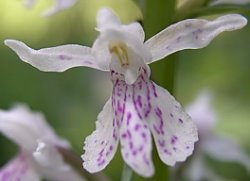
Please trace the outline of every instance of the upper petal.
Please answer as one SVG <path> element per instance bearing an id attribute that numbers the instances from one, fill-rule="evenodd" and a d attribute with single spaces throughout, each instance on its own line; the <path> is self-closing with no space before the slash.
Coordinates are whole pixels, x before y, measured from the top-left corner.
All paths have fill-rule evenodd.
<path id="1" fill-rule="evenodd" d="M 49 9 L 45 11 L 44 11 L 42 15 L 45 16 L 50 16 L 62 10 L 72 7 L 78 0 L 56 0 L 54 6 Z"/>
<path id="2" fill-rule="evenodd" d="M 85 152 L 82 156 L 83 162 L 83 167 L 88 171 L 92 173 L 97 172 L 105 168 L 107 165 L 112 159 L 117 149 L 118 143 L 118 126 L 115 119 L 114 120 L 111 102 L 111 99 L 109 99 L 98 116 L 96 124 L 96 129 L 91 135 L 86 138 L 84 148 Z"/>
<path id="3" fill-rule="evenodd" d="M 141 42 L 144 42 L 145 35 L 144 31 L 142 27 L 139 23 L 135 22 L 126 25 L 122 25 L 117 15 L 109 8 L 101 8 L 98 12 L 96 17 L 97 25 L 97 30 L 101 32 L 102 31 L 109 28 L 114 28 L 119 29 L 119 30 L 137 37 Z"/>
<path id="4" fill-rule="evenodd" d="M 26 156 L 25 154 L 21 153 L 15 158 L 7 164 L 7 165 L 0 169 L 0 180 L 3 181 L 16 181 L 14 180 L 23 181 L 39 181 L 41 180 L 40 176 L 33 168 L 30 162 Z"/>
<path id="5" fill-rule="evenodd" d="M 89 67 L 101 70 L 105 70 L 97 64 L 94 57 L 91 52 L 91 48 L 78 45 L 65 45 L 37 50 L 32 49 L 22 42 L 15 40 L 5 40 L 5 45 L 6 45 L 16 52 L 20 59 L 27 63 L 31 64 L 33 66 L 42 71 L 51 72 L 62 72 L 66 70 L 74 67 L 83 66 Z"/>
<path id="6" fill-rule="evenodd" d="M 137 173 L 142 176 L 148 177 L 153 175 L 154 169 L 151 156 L 152 148 L 152 143 L 150 132 L 147 123 L 140 114 L 139 109 L 140 109 L 136 103 L 138 98 L 135 96 L 137 91 L 133 85 L 127 85 L 121 78 L 120 80 L 118 75 L 115 81 L 115 78 L 113 74 L 113 84 L 114 84 L 112 96 L 113 107 L 115 114 L 115 118 L 117 119 L 120 126 L 120 140 L 121 146 L 122 156 L 125 162 Z"/>
<path id="7" fill-rule="evenodd" d="M 37 169 L 38 171 L 44 178 L 55 181 L 71 181 L 69 180 L 76 181 L 84 181 L 83 177 L 78 173 L 68 164 L 64 161 L 62 156 L 56 148 L 55 146 L 49 143 L 43 142 L 40 141 L 36 150 L 33 154 L 33 158 L 36 160 L 37 165 Z"/>
<path id="8" fill-rule="evenodd" d="M 202 48 L 206 46 L 219 34 L 224 31 L 232 31 L 244 27 L 247 23 L 247 19 L 242 16 L 238 14 L 227 14 L 229 15 L 222 16 L 212 21 L 205 20 L 201 19 L 190 19 L 182 21 L 170 26 L 146 41 L 146 45 L 150 50 L 152 54 L 153 58 L 149 63 L 159 60 L 175 52 L 185 49 L 197 49 Z"/>
<path id="9" fill-rule="evenodd" d="M 127 25 L 122 25 L 122 27 L 126 33 L 132 34 L 136 37 L 142 42 L 144 42 L 145 37 L 145 33 L 141 25 L 139 24 L 141 23 L 134 22 L 132 23 L 131 23 Z"/>
<path id="10" fill-rule="evenodd" d="M 31 112 L 27 107 L 23 105 L 19 105 L 7 111 L 3 110 L 0 110 L 0 132 L 13 141 L 21 147 L 28 151 L 32 152 L 36 149 L 38 140 L 46 140 L 56 145 L 66 148 L 70 147 L 69 143 L 65 140 L 58 137 L 47 123 L 44 118 L 42 114 L 35 112 Z"/>
<path id="11" fill-rule="evenodd" d="M 118 17 L 115 14 L 110 8 L 100 8 L 102 9 L 98 10 L 96 17 L 97 29 L 98 30 L 105 28 L 111 27 L 114 26 L 118 26 L 120 25 L 120 21 Z"/>

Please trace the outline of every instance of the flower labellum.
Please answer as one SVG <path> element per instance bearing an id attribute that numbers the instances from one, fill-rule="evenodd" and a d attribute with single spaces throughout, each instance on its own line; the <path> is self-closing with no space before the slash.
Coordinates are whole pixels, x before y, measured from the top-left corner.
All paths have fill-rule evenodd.
<path id="1" fill-rule="evenodd" d="M 150 69 L 148 64 L 161 59 L 171 54 L 184 49 L 196 49 L 205 47 L 219 34 L 224 31 L 230 31 L 242 28 L 246 25 L 247 21 L 243 16 L 236 14 L 231 14 L 220 17 L 212 21 L 200 19 L 193 19 L 185 20 L 170 26 L 148 40 L 144 42 L 145 34 L 140 24 L 135 22 L 127 25 L 121 24 L 117 16 L 108 8 L 102 8 L 97 14 L 97 30 L 100 34 L 95 41 L 92 48 L 78 45 L 66 45 L 36 50 L 30 48 L 22 42 L 15 40 L 5 40 L 5 44 L 15 51 L 21 60 L 28 63 L 42 71 L 48 71 L 61 72 L 73 67 L 84 66 L 104 71 L 109 71 L 113 87 L 111 98 L 107 102 L 101 112 L 98 116 L 96 124 L 96 130 L 89 136 L 86 139 L 84 148 L 85 152 L 82 156 L 83 162 L 83 167 L 91 173 L 100 171 L 105 168 L 112 159 L 117 149 L 118 144 L 120 141 L 122 156 L 125 162 L 137 173 L 142 176 L 147 177 L 152 176 L 154 172 L 154 168 L 151 157 L 152 147 L 152 135 L 161 160 L 166 164 L 172 166 L 179 161 L 183 161 L 192 153 L 195 143 L 198 139 L 196 126 L 189 116 L 185 113 L 178 102 L 167 91 L 150 80 Z"/>

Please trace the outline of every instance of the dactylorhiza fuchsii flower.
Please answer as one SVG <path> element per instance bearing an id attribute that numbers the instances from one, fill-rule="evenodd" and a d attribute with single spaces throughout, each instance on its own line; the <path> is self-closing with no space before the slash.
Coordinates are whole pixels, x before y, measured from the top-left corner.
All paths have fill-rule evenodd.
<path id="1" fill-rule="evenodd" d="M 250 157 L 241 148 L 238 143 L 227 137 L 216 134 L 214 129 L 216 125 L 216 114 L 211 103 L 212 97 L 211 93 L 206 90 L 199 95 L 194 102 L 189 105 L 186 110 L 195 122 L 197 124 L 199 136 L 199 141 L 196 145 L 195 152 L 192 156 L 186 171 L 185 172 L 185 178 L 188 178 L 189 180 L 196 181 L 207 180 L 220 181 L 224 180 L 211 169 L 208 164 L 206 164 L 205 158 L 207 155 L 216 160 L 227 162 L 237 162 L 242 165 L 245 166 L 248 171 L 250 171 Z"/>
<path id="2" fill-rule="evenodd" d="M 127 25 L 121 24 L 117 16 L 108 8 L 102 8 L 97 15 L 97 30 L 100 34 L 93 44 L 92 48 L 78 45 L 66 45 L 36 50 L 30 48 L 22 42 L 15 40 L 6 40 L 5 44 L 15 51 L 21 60 L 28 63 L 42 71 L 48 71 L 61 72 L 73 67 L 82 66 L 90 67 L 96 69 L 110 72 L 111 80 L 113 84 L 113 88 L 111 97 L 107 102 L 101 112 L 98 116 L 96 124 L 96 130 L 89 136 L 86 139 L 84 148 L 85 152 L 82 156 L 83 162 L 83 167 L 91 173 L 100 171 L 105 168 L 112 159 L 117 149 L 118 143 L 120 141 L 122 156 L 125 162 L 138 174 L 147 177 L 152 176 L 154 172 L 154 168 L 151 157 L 152 147 L 152 140 L 150 132 L 152 133 L 160 159 L 166 164 L 171 166 L 180 161 L 184 161 L 193 151 L 194 144 L 198 139 L 196 126 L 189 116 L 183 111 L 179 103 L 164 89 L 157 85 L 149 79 L 150 73 L 150 69 L 147 64 L 157 61 L 175 52 L 185 49 L 195 49 L 207 46 L 212 39 L 220 33 L 224 31 L 231 31 L 241 28 L 246 25 L 247 20 L 239 14 L 232 14 L 219 17 L 213 21 L 209 21 L 200 19 L 189 19 L 170 26 L 145 42 L 144 41 L 144 32 L 140 24 L 135 22 Z"/>
<path id="3" fill-rule="evenodd" d="M 9 110 L 0 110 L 0 133 L 1 133 L 14 142 L 21 148 L 17 156 L 3 167 L 0 170 L 0 181 L 12 181 L 16 180 L 21 181 L 39 181 L 43 178 L 55 181 L 84 181 L 84 179 L 68 164 L 64 161 L 62 156 L 57 149 L 59 147 L 66 149 L 70 149 L 70 144 L 65 140 L 57 136 L 55 133 L 45 120 L 42 114 L 37 112 L 32 112 L 24 105 L 21 104 Z"/>
<path id="4" fill-rule="evenodd" d="M 50 16 L 55 14 L 58 13 L 58 12 L 71 7 L 75 5 L 75 3 L 79 0 L 55 0 L 55 4 L 50 9 L 46 10 L 41 14 L 44 16 Z M 24 0 L 24 5 L 29 8 L 33 7 L 37 1 L 38 0 Z"/>

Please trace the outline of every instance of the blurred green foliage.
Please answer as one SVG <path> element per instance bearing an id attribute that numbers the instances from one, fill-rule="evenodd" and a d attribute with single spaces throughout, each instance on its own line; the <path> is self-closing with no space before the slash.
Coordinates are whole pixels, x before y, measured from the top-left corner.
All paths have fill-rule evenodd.
<path id="1" fill-rule="evenodd" d="M 33 9 L 26 9 L 20 0 L 1 0 L 0 5 L 0 57 L 0 105 L 1 109 L 7 109 L 17 102 L 27 103 L 32 109 L 42 111 L 50 123 L 60 135 L 68 139 L 79 156 L 83 153 L 82 148 L 85 137 L 94 130 L 96 117 L 111 93 L 111 85 L 108 74 L 86 68 L 75 68 L 62 73 L 44 73 L 20 61 L 18 57 L 9 49 L 3 45 L 4 39 L 11 38 L 20 40 L 37 49 L 41 48 L 73 43 L 91 46 L 97 35 L 95 29 L 95 15 L 98 8 L 102 6 L 110 6 L 120 15 L 123 22 L 142 19 L 139 9 L 130 0 L 106 0 L 102 1 L 94 0 L 80 0 L 74 7 L 47 18 L 41 17 L 41 12 L 52 4 L 52 1 L 39 0 Z M 223 134 L 228 135 L 238 140 L 250 154 L 250 93 L 250 81 L 249 77 L 250 69 L 249 52 L 250 36 L 250 25 L 241 30 L 221 35 L 206 48 L 199 50 L 189 50 L 182 52 L 176 65 L 176 71 L 175 92 L 179 101 L 184 105 L 193 100 L 202 89 L 209 88 L 214 92 L 215 98 L 214 103 L 218 116 L 218 124 L 217 131 Z M 1 153 L 0 158 L 0 165 L 2 165 L 16 153 L 16 146 L 2 136 L 0 136 Z M 105 171 L 117 181 L 120 176 L 122 168 L 120 152 L 118 151 L 114 159 Z M 247 174 L 242 180 L 249 180 Z M 249 18 L 250 14 L 244 14 Z"/>

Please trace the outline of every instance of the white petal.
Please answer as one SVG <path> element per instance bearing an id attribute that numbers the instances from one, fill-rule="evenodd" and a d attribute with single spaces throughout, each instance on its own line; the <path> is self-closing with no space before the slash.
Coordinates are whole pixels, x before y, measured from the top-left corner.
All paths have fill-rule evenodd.
<path id="1" fill-rule="evenodd" d="M 40 181 L 41 179 L 37 172 L 32 168 L 32 166 L 26 156 L 27 155 L 21 154 L 14 159 L 7 164 L 7 165 L 0 169 L 0 180 L 3 181 L 17 181 L 15 180 L 22 181 Z"/>
<path id="2" fill-rule="evenodd" d="M 126 32 L 130 34 L 132 34 L 138 38 L 141 42 L 144 42 L 145 36 L 145 35 L 144 31 L 142 27 L 139 23 L 135 22 L 127 25 L 122 25 L 122 27 L 124 30 Z"/>
<path id="3" fill-rule="evenodd" d="M 218 35 L 222 32 L 227 31 L 232 31 L 244 27 L 247 23 L 247 19 L 240 15 L 236 14 L 227 14 L 229 15 L 222 16 L 212 21 L 205 20 L 199 19 L 190 19 L 179 22 L 165 29 L 153 37 L 146 41 L 146 45 L 150 50 L 152 54 L 153 58 L 149 63 L 159 60 L 175 52 L 186 49 L 197 49 L 202 48 L 206 46 Z"/>
<path id="4" fill-rule="evenodd" d="M 68 180 L 77 181 L 83 181 L 83 178 L 75 171 L 74 171 L 72 167 L 65 162 L 64 161 L 62 156 L 54 146 L 48 143 L 43 142 L 39 142 L 36 150 L 33 154 L 33 158 L 35 159 L 38 164 L 37 168 L 40 174 L 45 178 L 56 181 L 70 181 Z"/>
<path id="5" fill-rule="evenodd" d="M 62 10 L 72 7 L 78 0 L 56 0 L 55 3 L 55 5 L 51 8 L 45 11 L 44 11 L 42 15 L 45 16 L 50 16 Z"/>
<path id="6" fill-rule="evenodd" d="M 96 17 L 97 27 L 98 31 L 100 29 L 107 28 L 115 26 L 119 26 L 120 25 L 120 21 L 118 17 L 115 14 L 110 8 L 101 8 L 97 13 Z"/>
<path id="7" fill-rule="evenodd" d="M 180 161 L 184 161 L 192 152 L 194 148 L 194 144 L 198 139 L 197 131 L 196 127 L 194 123 L 191 119 L 182 109 L 179 103 L 164 89 L 158 86 L 144 76 L 141 80 L 139 79 L 135 89 L 135 103 L 139 109 L 143 118 L 148 122 L 149 126 L 154 138 L 159 155 L 161 159 L 165 164 L 173 166 L 176 162 Z"/>
<path id="8" fill-rule="evenodd" d="M 96 17 L 97 24 L 97 28 L 95 28 L 99 31 L 102 31 L 106 29 L 110 29 L 114 28 L 124 32 L 125 33 L 131 34 L 137 38 L 142 42 L 144 42 L 145 35 L 144 31 L 142 27 L 139 23 L 135 22 L 131 23 L 127 25 L 122 25 L 117 15 L 109 8 L 103 8 L 99 10 Z"/>
<path id="9" fill-rule="evenodd" d="M 206 140 L 203 145 L 203 150 L 215 159 L 223 161 L 233 162 L 237 162 L 241 164 L 246 167 L 247 170 L 250 171 L 250 158 L 239 145 L 235 142 L 229 139 L 217 136 L 212 136 Z"/>
<path id="10" fill-rule="evenodd" d="M 139 114 L 138 109 L 134 103 L 135 99 L 136 92 L 134 85 L 128 85 L 121 79 L 117 76 L 113 75 L 112 79 L 114 83 L 112 100 L 113 104 L 113 108 L 116 116 L 115 116 L 117 121 L 120 126 L 120 138 L 122 155 L 125 162 L 138 174 L 145 177 L 149 177 L 153 175 L 154 169 L 151 156 L 152 148 L 152 142 L 149 128 L 146 121 L 141 118 L 143 117 Z"/>
<path id="11" fill-rule="evenodd" d="M 83 162 L 83 167 L 88 171 L 92 173 L 97 172 L 105 168 L 107 165 L 112 159 L 117 149 L 118 141 L 118 126 L 115 121 L 113 115 L 111 100 L 109 99 L 105 105 L 103 109 L 98 116 L 96 124 L 96 129 L 91 135 L 86 138 L 84 148 L 85 152 L 82 156 Z"/>
<path id="12" fill-rule="evenodd" d="M 92 54 L 90 48 L 78 45 L 65 45 L 37 50 L 30 48 L 22 42 L 15 40 L 5 40 L 5 45 L 6 45 L 16 52 L 20 59 L 25 62 L 30 64 L 38 69 L 42 71 L 49 72 L 62 72 L 68 69 L 75 67 L 84 66 L 102 70 L 96 63 L 95 59 Z"/>
<path id="13" fill-rule="evenodd" d="M 19 105 L 7 111 L 0 110 L 0 132 L 13 141 L 21 147 L 28 151 L 33 152 L 36 148 L 37 144 L 37 140 L 47 140 L 52 143 L 59 146 L 66 148 L 70 147 L 69 143 L 65 140 L 58 137 L 51 128 L 46 122 L 42 114 L 35 112 L 31 112 L 27 107 L 23 105 Z"/>

